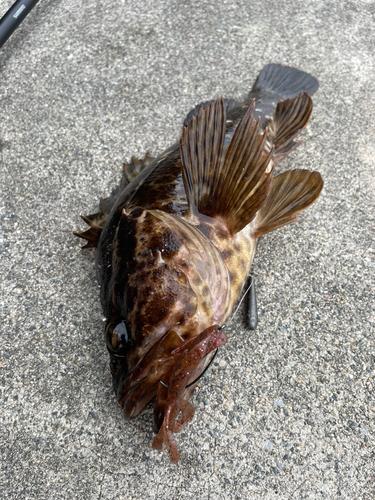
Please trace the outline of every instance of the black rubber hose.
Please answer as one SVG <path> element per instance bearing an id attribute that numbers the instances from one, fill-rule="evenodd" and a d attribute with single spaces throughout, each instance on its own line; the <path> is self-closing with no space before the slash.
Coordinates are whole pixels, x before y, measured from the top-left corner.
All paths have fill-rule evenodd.
<path id="1" fill-rule="evenodd" d="M 21 23 L 29 13 L 39 0 L 17 0 L 10 8 L 0 20 L 0 49 L 15 30 Z"/>

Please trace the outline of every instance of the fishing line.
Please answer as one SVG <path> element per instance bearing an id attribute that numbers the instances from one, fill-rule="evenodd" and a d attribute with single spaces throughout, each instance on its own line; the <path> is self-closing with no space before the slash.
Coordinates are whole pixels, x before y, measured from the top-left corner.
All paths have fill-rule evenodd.
<path id="1" fill-rule="evenodd" d="M 253 284 L 254 280 L 252 276 L 250 276 L 251 280 L 250 284 L 243 295 L 235 311 L 231 316 L 231 318 L 227 324 L 232 322 L 239 309 L 251 288 Z"/>
<path id="2" fill-rule="evenodd" d="M 188 384 L 185 388 L 186 389 L 190 387 L 199 381 L 204 375 L 212 363 L 217 354 L 218 350 L 219 349 L 216 349 L 212 357 L 207 365 L 201 374 L 192 382 Z M 232 315 L 232 320 L 228 321 L 231 322 L 238 311 L 243 302 L 254 283 L 254 278 L 250 275 L 251 280 L 249 285 L 242 297 L 235 311 Z M 169 387 L 166 383 L 161 380 L 159 380 L 159 382 L 163 387 L 167 388 Z M 221 327 L 219 329 L 223 329 L 227 326 L 228 322 Z"/>
<path id="3" fill-rule="evenodd" d="M 211 359 L 208 364 L 203 371 L 196 379 L 196 380 L 190 383 L 185 387 L 188 388 L 193 385 L 200 380 L 200 379 L 206 372 L 212 363 L 217 354 L 218 350 L 219 349 L 216 349 Z"/>
<path id="4" fill-rule="evenodd" d="M 218 350 L 217 348 L 214 352 L 214 353 L 209 362 L 201 374 L 192 382 L 188 384 L 185 388 L 186 389 L 190 387 L 200 380 L 200 379 L 206 372 L 212 363 L 217 354 Z M 161 380 L 159 380 L 159 382 L 163 387 L 167 388 L 169 387 L 166 383 Z"/>

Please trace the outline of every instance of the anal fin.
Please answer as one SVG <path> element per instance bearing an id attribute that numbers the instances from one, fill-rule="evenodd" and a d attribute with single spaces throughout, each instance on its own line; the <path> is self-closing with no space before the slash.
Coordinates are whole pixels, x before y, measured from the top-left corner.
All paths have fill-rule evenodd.
<path id="1" fill-rule="evenodd" d="M 316 201 L 323 187 L 323 181 L 319 172 L 311 172 L 307 170 L 293 170 L 278 175 L 273 178 L 268 196 L 265 202 L 257 214 L 253 222 L 254 228 L 254 237 L 257 238 L 272 231 L 298 220 L 299 214 L 309 206 Z"/>

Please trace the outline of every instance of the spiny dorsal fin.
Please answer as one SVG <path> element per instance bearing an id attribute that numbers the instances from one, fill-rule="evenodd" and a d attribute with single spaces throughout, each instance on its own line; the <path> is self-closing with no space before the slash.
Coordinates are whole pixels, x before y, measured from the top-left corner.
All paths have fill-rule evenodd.
<path id="1" fill-rule="evenodd" d="M 119 185 L 114 189 L 109 197 L 100 200 L 99 207 L 101 211 L 91 215 L 81 217 L 91 228 L 82 232 L 74 232 L 75 235 L 87 241 L 86 245 L 82 247 L 83 249 L 87 248 L 96 247 L 100 238 L 101 232 L 104 227 L 109 214 L 118 197 L 129 183 L 136 178 L 138 174 L 150 164 L 155 159 L 147 152 L 144 158 L 140 160 L 134 157 L 129 164 L 124 163 L 123 168 L 123 174 Z"/>
<path id="2" fill-rule="evenodd" d="M 260 209 L 254 221 L 254 237 L 257 238 L 299 219 L 299 213 L 316 201 L 323 187 L 323 181 L 319 172 L 311 172 L 307 170 L 292 170 L 276 176 L 272 179 L 271 187 L 267 199 Z"/>
<path id="3" fill-rule="evenodd" d="M 137 176 L 140 173 L 155 159 L 147 152 L 143 159 L 138 159 L 133 156 L 129 164 L 124 163 L 123 168 L 123 175 L 126 179 L 128 183 L 132 182 Z"/>
<path id="4" fill-rule="evenodd" d="M 138 174 L 144 170 L 154 159 L 151 155 L 147 152 L 143 159 L 138 159 L 133 156 L 129 164 L 125 163 L 123 165 L 123 171 L 121 180 L 119 185 L 114 189 L 109 197 L 100 200 L 100 210 L 104 213 L 108 215 L 119 196 L 126 187 L 129 184 L 136 178 Z"/>
<path id="5" fill-rule="evenodd" d="M 285 100 L 278 103 L 273 117 L 270 121 L 269 126 L 270 140 L 274 143 L 275 149 L 273 160 L 276 162 L 284 158 L 303 141 L 293 141 L 302 131 L 306 126 L 311 116 L 313 108 L 312 100 L 306 92 L 303 92 L 295 98 Z"/>
<path id="6" fill-rule="evenodd" d="M 100 237 L 101 232 L 105 224 L 107 217 L 107 215 L 100 212 L 86 216 L 81 216 L 81 218 L 91 227 L 87 230 L 82 232 L 74 232 L 75 235 L 87 241 L 87 243 L 82 247 L 83 249 L 88 248 L 96 247 Z"/>
<path id="7" fill-rule="evenodd" d="M 73 234 L 81 238 L 86 240 L 88 242 L 81 248 L 84 249 L 89 248 L 96 247 L 100 238 L 101 230 L 99 231 L 91 228 L 83 232 L 74 232 Z"/>
<path id="8" fill-rule="evenodd" d="M 86 216 L 81 215 L 81 217 L 90 227 L 91 228 L 96 229 L 100 229 L 101 230 L 104 226 L 107 218 L 107 214 L 103 214 L 102 212 L 97 212 L 97 213 Z"/>
<path id="9" fill-rule="evenodd" d="M 180 143 L 180 150 L 183 178 L 186 193 L 191 211 L 200 213 L 212 217 L 220 217 L 233 234 L 237 233 L 253 219 L 267 195 L 272 177 L 273 164 L 271 160 L 272 152 L 264 155 L 264 149 L 266 142 L 267 130 L 263 135 L 259 135 L 259 123 L 254 118 L 254 101 L 249 107 L 239 124 L 227 149 L 224 152 L 224 145 L 226 126 L 226 115 L 223 99 L 219 99 L 204 110 L 200 110 L 197 117 L 192 117 L 188 126 L 183 131 Z"/>

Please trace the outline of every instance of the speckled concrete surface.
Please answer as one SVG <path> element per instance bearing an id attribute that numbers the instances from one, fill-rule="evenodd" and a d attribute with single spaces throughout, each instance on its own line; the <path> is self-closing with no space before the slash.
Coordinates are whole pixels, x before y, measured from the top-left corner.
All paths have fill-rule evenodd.
<path id="1" fill-rule="evenodd" d="M 298 1 L 184 1 L 42 0 L 0 52 L 1 226 L 1 330 L 0 344 L 1 426 L 0 498 L 9 499 L 259 499 L 374 499 L 375 479 L 374 435 L 375 431 L 374 262 L 375 13 L 374 2 Z M 133 422 L 125 421 L 112 393 L 92 251 L 83 252 L 72 231 L 84 227 L 78 215 L 95 212 L 99 197 L 108 194 L 119 178 L 123 160 L 148 151 L 157 154 L 179 137 L 183 118 L 197 102 L 219 96 L 244 97 L 261 68 L 269 62 L 285 63 L 307 71 L 319 79 L 321 86 L 314 98 L 314 114 L 301 146 L 280 168 L 306 168 L 321 171 L 326 185 L 318 202 L 295 224 L 267 236 L 261 242 L 253 269 L 257 279 L 260 320 L 256 333 L 245 330 L 243 311 L 239 311 L 228 328 L 229 338 L 192 400 L 198 410 L 192 424 L 177 437 L 182 456 L 179 466 L 172 465 L 166 455 L 152 450 L 151 407 Z M 8 0 L 0 4 L 0 16 L 13 2 Z"/>

